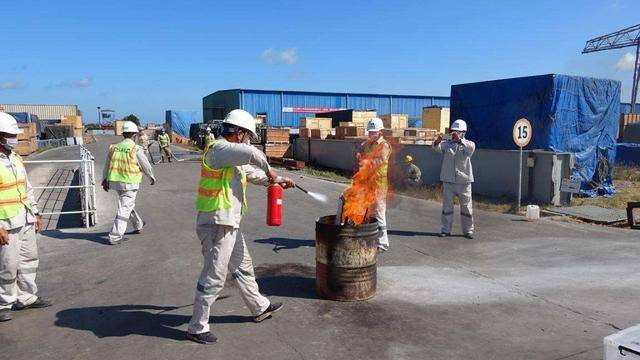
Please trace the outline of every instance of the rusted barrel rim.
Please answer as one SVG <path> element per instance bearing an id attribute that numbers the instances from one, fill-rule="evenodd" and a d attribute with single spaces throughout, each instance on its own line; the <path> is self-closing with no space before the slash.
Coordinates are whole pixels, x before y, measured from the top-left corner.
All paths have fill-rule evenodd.
<path id="1" fill-rule="evenodd" d="M 374 222 L 358 225 L 343 225 L 335 224 L 336 215 L 326 215 L 328 216 L 323 216 L 316 219 L 316 231 L 321 230 L 326 230 L 338 232 L 338 231 L 343 235 L 351 236 L 353 232 L 353 234 L 358 234 L 358 236 L 372 236 L 376 234 L 379 230 L 378 223 Z"/>

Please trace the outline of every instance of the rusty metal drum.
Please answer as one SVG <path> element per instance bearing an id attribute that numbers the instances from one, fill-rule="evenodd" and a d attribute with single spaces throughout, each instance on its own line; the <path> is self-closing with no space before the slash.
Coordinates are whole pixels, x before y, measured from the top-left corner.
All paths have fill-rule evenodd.
<path id="1" fill-rule="evenodd" d="M 316 223 L 316 290 L 320 297 L 327 299 L 341 301 L 360 301 L 369 299 L 375 296 L 377 281 L 377 244 L 378 226 L 376 222 L 359 225 L 343 225 L 335 224 L 335 215 L 319 217 Z"/>

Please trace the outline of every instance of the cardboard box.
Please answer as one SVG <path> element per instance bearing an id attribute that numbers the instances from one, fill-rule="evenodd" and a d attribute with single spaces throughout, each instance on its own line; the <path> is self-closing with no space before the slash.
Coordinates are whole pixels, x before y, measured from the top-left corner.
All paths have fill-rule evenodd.
<path id="1" fill-rule="evenodd" d="M 431 129 L 413 128 L 409 128 L 411 129 L 405 129 L 404 132 L 404 136 L 407 137 L 415 137 L 419 139 L 435 139 L 439 133 L 435 130 Z"/>
<path id="2" fill-rule="evenodd" d="M 332 128 L 332 118 L 310 117 L 302 117 L 300 120 L 300 128 L 319 129 L 323 129 L 327 130 Z"/>
<path id="3" fill-rule="evenodd" d="M 342 127 L 349 127 L 354 126 L 356 125 L 352 122 L 339 122 L 339 126 Z"/>
<path id="4" fill-rule="evenodd" d="M 439 133 L 446 133 L 446 131 L 449 127 L 450 121 L 450 108 L 432 107 L 423 108 L 422 119 L 422 127 L 424 128 L 436 130 Z"/>
<path id="5" fill-rule="evenodd" d="M 261 136 L 262 142 L 263 144 L 272 143 L 284 143 L 289 144 L 289 129 L 267 128 L 262 129 Z"/>
<path id="6" fill-rule="evenodd" d="M 68 115 L 61 118 L 60 124 L 65 125 L 71 125 L 75 128 L 81 128 L 83 127 L 82 118 L 80 115 Z"/>
<path id="7" fill-rule="evenodd" d="M 29 140 L 36 137 L 36 124 L 34 123 L 18 123 L 18 127 L 23 131 L 23 133 L 17 135 L 18 140 Z"/>
<path id="8" fill-rule="evenodd" d="M 354 126 L 349 126 L 347 127 L 337 127 L 336 129 L 336 133 L 335 135 L 336 139 L 343 139 L 346 137 L 364 137 L 365 135 L 365 129 L 364 127 Z"/>
<path id="9" fill-rule="evenodd" d="M 314 139 L 326 139 L 330 134 L 331 136 L 331 130 L 323 129 L 311 129 L 311 138 Z"/>
<path id="10" fill-rule="evenodd" d="M 395 129 L 396 128 L 408 128 L 408 114 L 386 114 L 381 116 L 383 123 L 385 128 Z"/>
<path id="11" fill-rule="evenodd" d="M 264 147 L 265 149 L 265 153 L 267 157 L 273 157 L 280 158 L 291 157 L 292 153 L 291 146 L 290 144 L 271 144 L 267 143 Z"/>
<path id="12" fill-rule="evenodd" d="M 37 144 L 35 138 L 32 138 L 28 140 L 20 140 L 18 141 L 18 145 L 15 147 L 13 151 L 22 156 L 26 156 L 32 154 L 37 148 Z"/>
<path id="13" fill-rule="evenodd" d="M 405 130 L 403 129 L 383 129 L 382 132 L 385 139 L 389 139 L 395 137 L 403 137 L 405 133 Z"/>
<path id="14" fill-rule="evenodd" d="M 119 120 L 118 120 L 114 122 L 114 131 L 116 136 L 121 136 L 122 134 L 122 128 L 124 124 L 125 121 Z"/>
<path id="15" fill-rule="evenodd" d="M 311 138 L 311 130 L 313 129 L 305 128 L 300 128 L 299 131 L 299 138 Z"/>

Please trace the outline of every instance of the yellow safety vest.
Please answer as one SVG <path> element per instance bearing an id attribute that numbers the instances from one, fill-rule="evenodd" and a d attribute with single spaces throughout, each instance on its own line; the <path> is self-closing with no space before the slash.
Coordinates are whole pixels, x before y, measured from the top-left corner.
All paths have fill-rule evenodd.
<path id="1" fill-rule="evenodd" d="M 14 165 L 16 170 L 15 174 L 12 169 L 5 166 L 0 166 L 0 219 L 8 219 L 25 213 L 27 209 L 31 210 L 31 206 L 26 193 L 26 180 L 25 176 L 26 172 L 21 157 L 14 153 L 15 159 Z"/>
<path id="2" fill-rule="evenodd" d="M 207 151 L 202 158 L 200 181 L 196 201 L 196 210 L 203 212 L 213 212 L 224 209 L 230 209 L 232 205 L 231 198 L 233 196 L 232 192 L 231 183 L 236 168 L 239 170 L 242 178 L 243 191 L 242 198 L 242 208 L 241 212 L 244 216 L 247 210 L 246 191 L 247 184 L 245 171 L 240 167 L 226 167 L 218 169 L 212 169 L 206 163 Z"/>
<path id="3" fill-rule="evenodd" d="M 128 139 L 125 140 L 116 145 L 111 145 L 110 151 L 111 155 L 110 165 L 107 178 L 108 181 L 136 184 L 142 183 L 142 171 L 136 159 L 136 153 L 139 147 Z"/>
<path id="4" fill-rule="evenodd" d="M 170 138 L 169 140 L 169 135 L 165 133 L 166 134 L 160 134 L 158 137 L 159 142 L 161 147 L 164 147 L 169 146 Z"/>
<path id="5" fill-rule="evenodd" d="M 382 153 L 382 147 L 388 147 L 388 155 L 390 155 L 392 151 L 391 147 L 387 141 L 383 138 L 379 143 L 369 143 L 365 145 L 363 149 L 363 153 L 368 154 L 374 152 L 378 152 Z M 377 178 L 378 183 L 382 188 L 386 189 L 388 186 L 388 181 L 387 177 L 388 171 L 388 158 L 386 158 L 381 160 L 385 163 L 377 169 Z"/>

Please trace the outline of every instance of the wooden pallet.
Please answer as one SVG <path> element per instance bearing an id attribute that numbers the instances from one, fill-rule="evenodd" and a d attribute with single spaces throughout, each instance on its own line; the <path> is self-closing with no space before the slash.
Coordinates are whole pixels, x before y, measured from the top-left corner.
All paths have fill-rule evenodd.
<path id="1" fill-rule="evenodd" d="M 291 158 L 269 157 L 268 158 L 269 163 L 283 166 L 290 170 L 300 170 L 304 169 L 305 165 L 306 165 L 304 161 L 299 161 Z"/>

